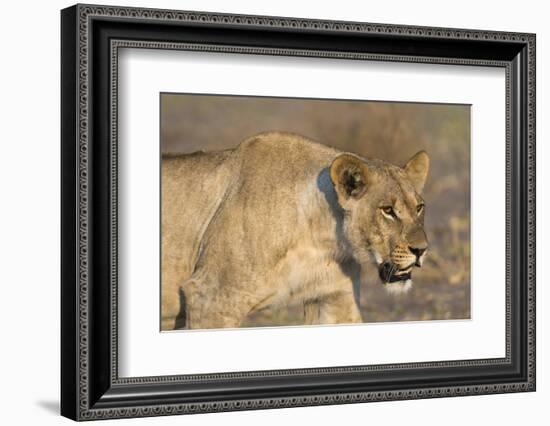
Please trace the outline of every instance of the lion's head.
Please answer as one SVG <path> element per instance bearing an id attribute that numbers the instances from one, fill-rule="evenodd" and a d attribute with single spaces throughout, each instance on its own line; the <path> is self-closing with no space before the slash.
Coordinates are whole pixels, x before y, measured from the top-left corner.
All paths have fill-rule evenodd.
<path id="1" fill-rule="evenodd" d="M 361 265 L 374 258 L 377 265 L 380 279 L 390 289 L 410 289 L 413 268 L 421 266 L 427 251 L 428 243 L 424 228 L 425 205 L 421 195 L 429 168 L 429 158 L 426 152 L 420 151 L 410 159 L 404 167 L 398 167 L 379 160 L 365 160 L 353 154 L 343 153 L 336 157 L 330 166 L 330 176 L 336 190 L 338 201 L 344 212 L 343 232 L 351 247 L 353 255 Z"/>

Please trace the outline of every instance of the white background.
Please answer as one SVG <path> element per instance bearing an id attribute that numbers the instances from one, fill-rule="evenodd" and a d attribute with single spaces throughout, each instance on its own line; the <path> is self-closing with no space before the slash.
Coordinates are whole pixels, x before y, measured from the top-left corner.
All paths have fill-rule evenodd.
<path id="1" fill-rule="evenodd" d="M 68 420 L 58 417 L 59 370 L 59 10 L 70 2 L 52 0 L 48 2 L 9 2 L 2 7 L 2 62 L 0 84 L 0 103 L 2 107 L 0 158 L 0 282 L 4 289 L 0 302 L 0 319 L 2 338 L 0 371 L 1 415 L 3 424 L 68 424 Z M 324 2 L 217 0 L 171 1 L 125 1 L 121 3 L 142 6 L 378 22 L 537 32 L 538 178 L 538 263 L 542 272 L 550 251 L 544 240 L 550 238 L 550 228 L 542 220 L 550 216 L 550 171 L 546 164 L 550 157 L 548 116 L 550 109 L 547 77 L 550 73 L 550 29 L 547 24 L 548 12 L 541 1 L 464 1 L 445 5 L 437 1 L 356 2 L 352 1 Z M 547 424 L 550 395 L 550 315 L 548 311 L 550 294 L 542 273 L 537 287 L 538 391 L 534 393 L 307 408 L 149 419 L 117 420 L 122 424 L 140 424 L 239 425 L 312 423 L 322 425 L 354 423 L 425 425 L 456 425 L 475 424 L 487 419 L 498 425 Z M 105 0 L 108 5 L 119 3 Z"/>
<path id="2" fill-rule="evenodd" d="M 505 357 L 505 101 L 505 74 L 502 68 L 474 67 L 420 64 L 380 63 L 289 57 L 247 56 L 212 53 L 125 49 L 119 55 L 119 184 L 120 188 L 119 235 L 119 374 L 124 377 L 259 370 Z M 159 207 L 152 200 L 159 200 L 158 137 L 159 123 L 158 94 L 167 91 L 180 93 L 249 94 L 268 96 L 289 96 L 471 104 L 472 236 L 473 257 L 472 268 L 471 320 L 453 321 L 429 321 L 305 327 L 284 327 L 229 330 L 159 333 Z M 212 347 L 227 347 L 222 358 Z"/>

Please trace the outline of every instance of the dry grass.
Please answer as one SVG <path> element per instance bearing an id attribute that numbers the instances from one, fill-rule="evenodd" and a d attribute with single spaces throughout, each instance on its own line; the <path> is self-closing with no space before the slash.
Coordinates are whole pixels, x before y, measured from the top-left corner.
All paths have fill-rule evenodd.
<path id="1" fill-rule="evenodd" d="M 296 132 L 342 150 L 351 151 L 367 157 L 379 158 L 401 165 L 418 150 L 425 149 L 431 156 L 431 170 L 423 195 L 427 203 L 426 230 L 431 246 L 424 266 L 414 273 L 414 289 L 405 296 L 395 296 L 388 294 L 380 283 L 373 268 L 364 273 L 360 303 L 364 320 L 368 322 L 414 320 L 461 319 L 470 317 L 470 110 L 469 106 L 401 103 L 332 101 L 180 95 L 162 95 L 161 128 L 162 152 L 184 152 L 217 150 L 235 146 L 243 139 L 263 131 L 276 130 Z M 255 313 L 244 326 L 281 325 L 301 324 L 303 314 L 299 305 Z"/>

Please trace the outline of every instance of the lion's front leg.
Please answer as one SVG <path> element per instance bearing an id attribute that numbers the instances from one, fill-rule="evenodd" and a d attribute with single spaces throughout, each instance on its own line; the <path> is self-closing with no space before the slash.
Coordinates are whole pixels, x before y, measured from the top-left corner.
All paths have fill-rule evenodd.
<path id="1" fill-rule="evenodd" d="M 350 323 L 361 323 L 362 319 L 358 305 L 356 300 L 359 300 L 360 278 L 360 268 L 354 261 L 342 264 L 334 263 L 327 266 L 324 282 L 315 281 L 313 285 L 309 286 L 306 285 L 308 298 L 304 300 L 304 310 L 305 324 L 327 324 Z"/>
<path id="2" fill-rule="evenodd" d="M 318 299 L 305 302 L 304 304 L 305 324 L 331 324 L 362 323 L 362 318 L 351 288 L 349 291 L 345 290 L 333 292 Z"/>
<path id="3" fill-rule="evenodd" d="M 316 300 L 311 300 L 305 301 L 303 306 L 304 308 L 304 323 L 307 325 L 312 325 L 319 324 L 320 314 L 320 305 L 319 301 L 315 299 Z"/>
<path id="4" fill-rule="evenodd" d="M 348 291 L 339 291 L 328 295 L 321 301 L 320 306 L 319 323 L 324 324 L 347 323 L 362 323 L 362 318 L 359 309 L 356 303 L 352 289 Z"/>

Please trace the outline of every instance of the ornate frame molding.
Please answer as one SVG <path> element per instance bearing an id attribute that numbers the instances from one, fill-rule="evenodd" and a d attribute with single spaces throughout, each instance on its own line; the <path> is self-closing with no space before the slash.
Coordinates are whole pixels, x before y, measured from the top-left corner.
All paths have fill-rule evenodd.
<path id="1" fill-rule="evenodd" d="M 69 309 L 64 301 L 63 322 L 73 321 L 77 336 L 68 336 L 69 329 L 64 331 L 64 353 L 74 358 L 71 372 L 65 374 L 62 413 L 78 420 L 269 408 L 439 397 L 525 391 L 534 391 L 535 384 L 535 38 L 533 34 L 316 20 L 116 7 L 78 5 L 65 11 L 65 38 L 74 37 L 74 45 L 65 45 L 65 57 L 75 63 L 64 65 L 68 72 L 74 72 L 74 88 L 64 90 L 76 93 L 76 102 L 62 107 L 75 109 L 74 138 L 66 137 L 62 147 L 73 146 L 75 156 L 63 161 L 68 171 L 67 161 L 75 161 L 73 173 L 74 199 L 66 197 L 66 204 L 74 204 L 69 210 L 75 214 L 75 232 L 67 231 L 76 239 L 75 248 L 63 253 L 64 263 L 74 262 L 75 277 L 64 279 L 62 291 L 73 291 L 76 305 Z M 502 67 L 506 69 L 507 200 L 506 319 L 506 357 L 501 359 L 466 360 L 462 361 L 292 370 L 135 378 L 119 378 L 117 371 L 117 178 L 117 119 L 118 48 L 145 48 L 208 51 L 245 54 L 290 55 L 363 60 L 435 63 Z M 527 234 L 525 238 L 526 275 L 525 292 L 526 346 L 525 377 L 520 380 L 500 383 L 350 392 L 333 392 L 294 396 L 276 396 L 265 398 L 236 398 L 212 401 L 126 404 L 115 401 L 114 397 L 103 402 L 90 387 L 91 375 L 98 373 L 89 361 L 93 350 L 90 343 L 93 339 L 90 305 L 91 271 L 93 259 L 91 255 L 93 196 L 91 189 L 93 185 L 90 157 L 92 98 L 91 64 L 92 60 L 92 23 L 97 20 L 146 24 L 210 25 L 234 28 L 274 29 L 283 31 L 371 35 L 386 37 L 410 37 L 415 40 L 435 40 L 504 43 L 526 50 L 522 58 L 526 72 L 524 82 L 513 79 L 519 65 L 512 60 L 409 55 L 270 47 L 239 46 L 171 41 L 150 41 L 135 39 L 110 39 L 109 51 L 110 127 L 110 245 L 110 320 L 109 340 L 111 345 L 108 386 L 115 390 L 128 386 L 167 385 L 174 383 L 216 383 L 221 380 L 275 377 L 303 377 L 311 374 L 329 376 L 333 374 L 429 368 L 467 367 L 511 364 L 513 315 L 511 305 L 513 294 L 511 255 L 516 247 L 512 247 L 512 214 L 514 185 L 524 184 L 525 220 Z M 521 167 L 525 167 L 525 182 L 512 181 L 513 161 L 518 161 L 512 149 L 514 130 L 511 125 L 514 115 L 524 113 L 523 123 L 526 127 L 525 154 Z M 512 104 L 518 90 L 525 91 L 524 106 Z M 67 392 L 76 392 L 76 398 L 70 399 Z"/>

